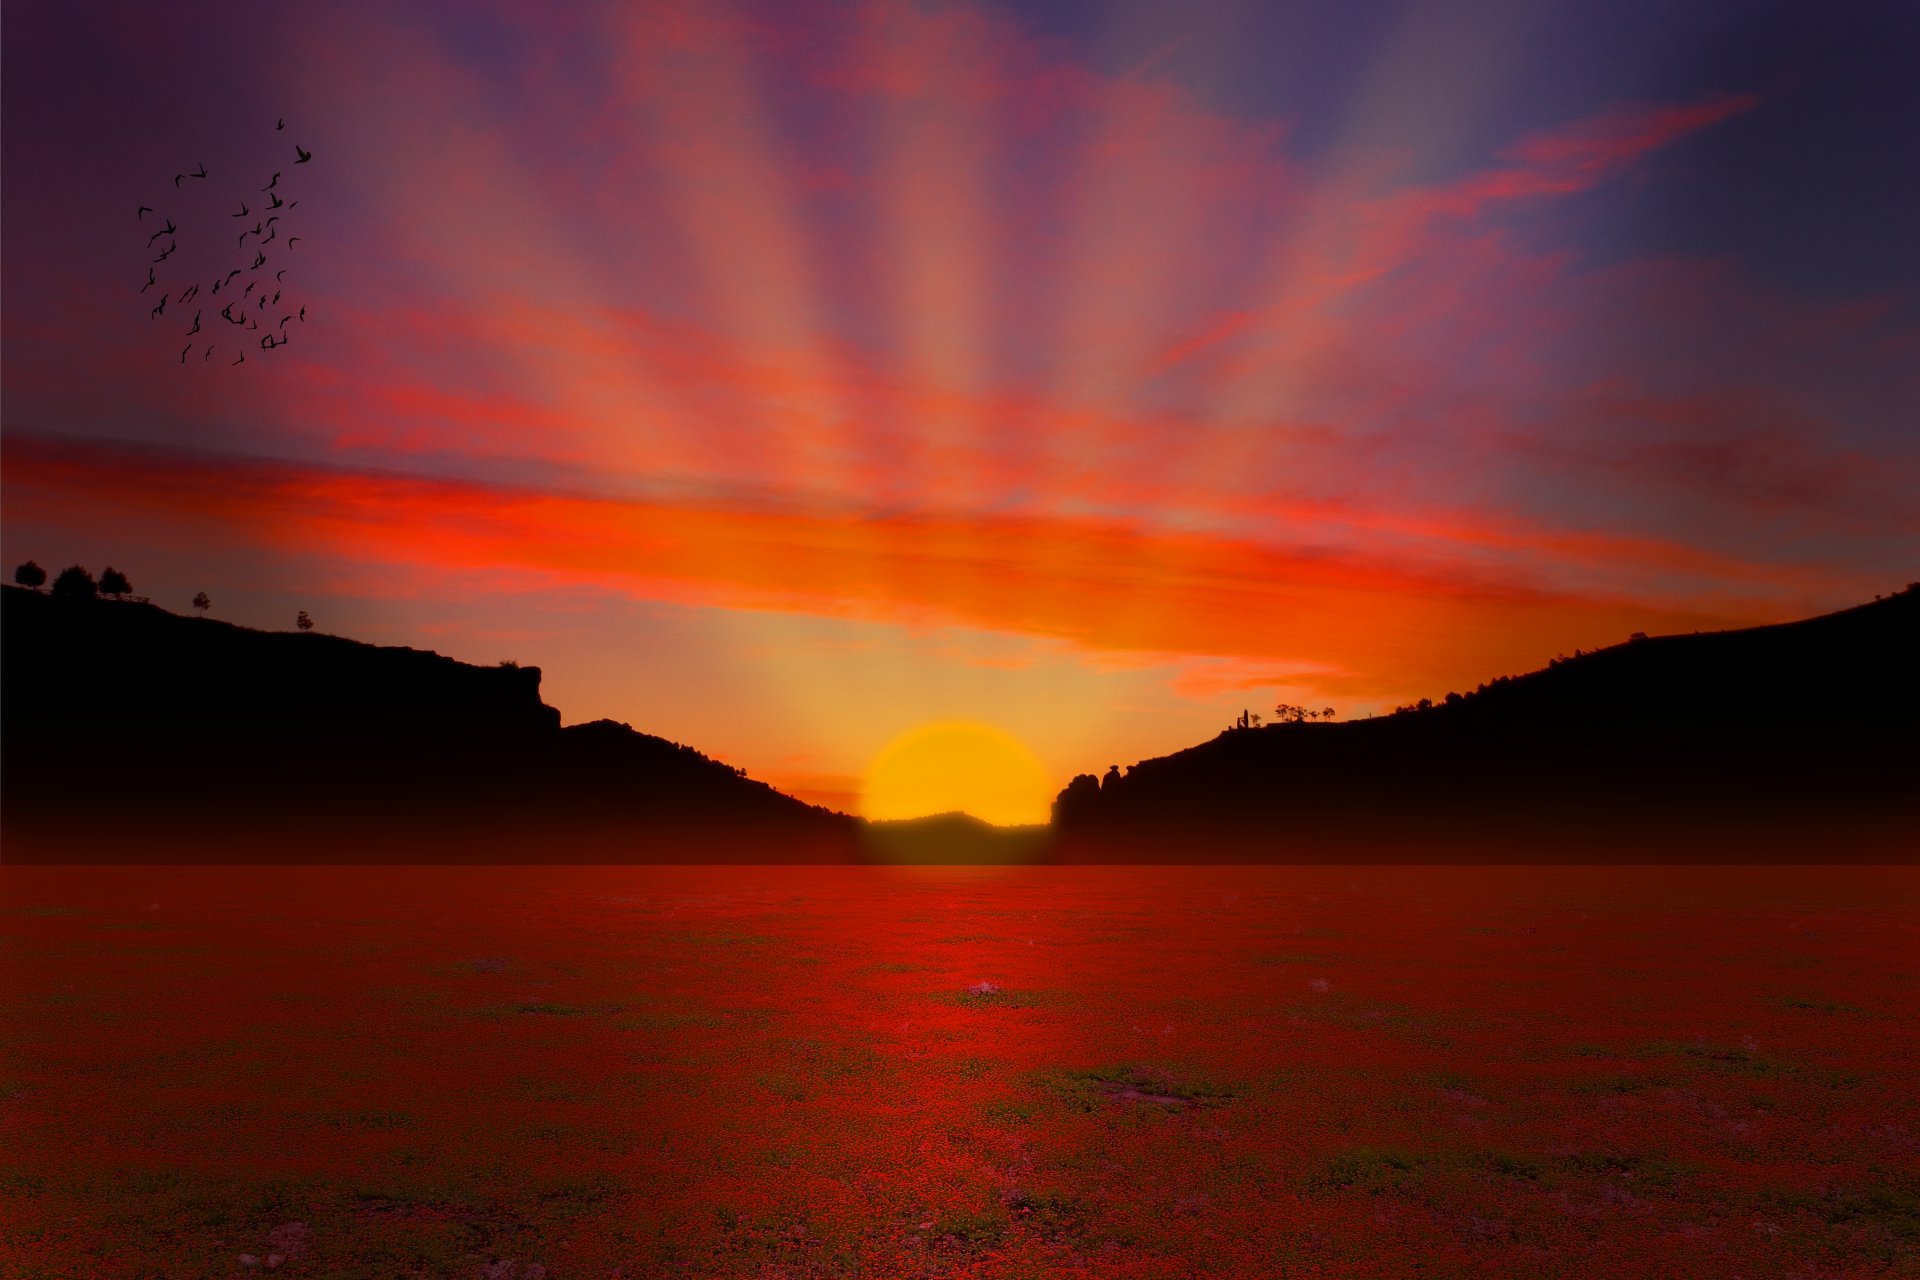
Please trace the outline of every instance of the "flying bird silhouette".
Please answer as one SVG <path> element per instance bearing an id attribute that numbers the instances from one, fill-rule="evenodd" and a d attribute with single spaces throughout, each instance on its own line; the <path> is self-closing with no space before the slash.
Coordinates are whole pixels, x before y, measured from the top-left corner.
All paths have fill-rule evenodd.
<path id="1" fill-rule="evenodd" d="M 150 236 L 147 247 L 151 247 L 156 240 L 164 236 L 177 234 L 177 229 L 169 218 L 167 225 L 158 230 Z"/>
<path id="2" fill-rule="evenodd" d="M 258 309 L 263 310 L 267 304 L 268 300 L 263 294 L 262 298 L 258 300 Z"/>
<path id="3" fill-rule="evenodd" d="M 299 237 L 290 237 L 287 243 L 289 250 L 301 238 Z"/>
<path id="4" fill-rule="evenodd" d="M 312 158 L 311 153 L 301 148 L 296 143 L 296 149 L 297 157 L 296 164 L 303 164 L 309 162 Z"/>
<path id="5" fill-rule="evenodd" d="M 276 238 L 277 233 L 275 229 L 269 228 L 265 237 L 263 238 L 262 243 L 270 242 Z"/>
<path id="6" fill-rule="evenodd" d="M 204 162 L 200 162 L 198 170 L 186 176 L 202 179 L 206 178 L 208 175 L 204 166 Z"/>
<path id="7" fill-rule="evenodd" d="M 284 329 L 284 327 L 289 321 L 293 319 L 292 315 L 283 316 L 283 317 L 279 324 L 279 328 Z"/>
<path id="8" fill-rule="evenodd" d="M 267 187 L 261 189 L 262 192 L 271 192 L 277 184 L 278 179 L 282 175 L 278 170 L 274 174 Z"/>
<path id="9" fill-rule="evenodd" d="M 206 352 L 203 356 L 203 362 L 210 359 L 210 357 L 213 352 L 214 347 L 210 344 L 208 347 Z"/>
<path id="10" fill-rule="evenodd" d="M 305 317 L 305 312 L 306 308 L 303 306 L 299 309 L 298 318 L 300 322 L 304 323 Z"/>
<path id="11" fill-rule="evenodd" d="M 260 347 L 265 350 L 270 350 L 277 346 L 278 342 L 274 334 L 270 333 L 260 339 Z"/>
<path id="12" fill-rule="evenodd" d="M 280 200 L 277 194 L 273 194 L 271 202 L 268 208 L 277 208 L 284 207 L 284 202 Z"/>
<path id="13" fill-rule="evenodd" d="M 176 176 L 174 180 L 177 190 L 180 184 L 188 175 L 185 173 L 176 174 Z"/>
<path id="14" fill-rule="evenodd" d="M 277 290 L 276 291 L 272 298 L 272 301 L 277 304 L 281 295 L 281 291 Z"/>
<path id="15" fill-rule="evenodd" d="M 243 297 L 250 296 L 251 292 L 258 282 L 256 281 L 250 281 L 243 293 Z"/>
<path id="16" fill-rule="evenodd" d="M 151 207 L 145 206 L 139 206 L 137 209 L 137 219 L 143 220 L 145 213 L 153 211 Z"/>
<path id="17" fill-rule="evenodd" d="M 163 294 L 163 297 L 150 314 L 150 319 L 157 318 L 163 314 L 166 303 L 169 295 Z"/>
<path id="18" fill-rule="evenodd" d="M 242 269 L 237 267 L 230 271 L 225 278 L 226 282 L 231 282 L 235 277 L 241 273 Z"/>
<path id="19" fill-rule="evenodd" d="M 160 256 L 153 260 L 156 263 L 165 261 L 177 248 L 177 241 L 173 241 L 169 246 Z"/>
<path id="20" fill-rule="evenodd" d="M 201 312 L 197 311 L 193 322 L 193 326 L 187 333 L 187 337 L 199 332 L 201 328 Z M 185 300 L 183 297 L 183 304 Z"/>
<path id="21" fill-rule="evenodd" d="M 146 283 L 140 290 L 142 294 L 156 283 L 155 274 L 154 269 L 150 266 L 148 279 Z"/>
<path id="22" fill-rule="evenodd" d="M 285 126 L 283 117 L 276 121 L 276 131 L 283 130 Z"/>
<path id="23" fill-rule="evenodd" d="M 197 295 L 199 288 L 197 283 L 189 287 L 180 300 L 183 305 Z"/>
<path id="24" fill-rule="evenodd" d="M 245 357 L 243 352 L 231 365 L 237 365 L 244 362 Z"/>
<path id="25" fill-rule="evenodd" d="M 264 253 L 258 253 L 256 259 L 252 265 L 252 269 L 257 269 L 265 264 L 267 260 Z"/>
<path id="26" fill-rule="evenodd" d="M 239 212 L 231 216 L 235 218 L 243 218 L 249 214 L 249 209 L 246 203 L 242 201 Z"/>
<path id="27" fill-rule="evenodd" d="M 189 342 L 183 349 L 180 359 L 180 363 L 185 364 L 187 355 L 191 352 L 193 344 Z"/>
<path id="28" fill-rule="evenodd" d="M 287 269 L 282 269 L 277 272 L 275 278 L 277 282 L 282 282 Z"/>

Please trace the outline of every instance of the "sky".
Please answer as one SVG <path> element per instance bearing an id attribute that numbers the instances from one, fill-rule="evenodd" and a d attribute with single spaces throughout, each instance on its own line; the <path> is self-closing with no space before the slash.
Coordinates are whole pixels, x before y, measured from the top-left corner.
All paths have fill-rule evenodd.
<path id="1" fill-rule="evenodd" d="M 1362 717 L 1628 636 L 1780 621 L 1867 600 L 1920 572 L 1920 5 L 1711 0 L 984 3 L 120 5 L 14 0 L 0 17 L 0 552 L 12 563 L 116 565 L 155 603 L 277 629 L 305 609 L 326 632 L 538 667 L 567 724 L 608 717 L 689 744 L 812 801 L 855 810 L 870 765 L 917 727 L 974 721 L 1025 745 L 1053 782 L 1181 748 L 1283 700 Z"/>

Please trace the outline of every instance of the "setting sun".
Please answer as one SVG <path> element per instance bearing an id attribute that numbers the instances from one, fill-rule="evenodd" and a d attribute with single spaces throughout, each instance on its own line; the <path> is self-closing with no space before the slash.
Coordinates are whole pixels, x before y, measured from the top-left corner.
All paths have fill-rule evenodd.
<path id="1" fill-rule="evenodd" d="M 908 819 L 960 810 L 998 826 L 1046 823 L 1053 791 L 1040 761 L 1024 744 L 1001 730 L 973 721 L 946 721 L 918 727 L 892 741 L 870 764 L 862 785 L 860 803 L 862 816 L 875 820 Z"/>

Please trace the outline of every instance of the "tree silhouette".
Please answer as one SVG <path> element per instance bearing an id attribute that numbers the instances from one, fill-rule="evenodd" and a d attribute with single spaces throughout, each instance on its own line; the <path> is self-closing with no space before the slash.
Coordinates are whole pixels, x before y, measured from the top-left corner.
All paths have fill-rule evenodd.
<path id="1" fill-rule="evenodd" d="M 190 603 L 203 617 L 210 608 L 211 602 L 207 594 L 203 591 L 197 594 Z"/>
<path id="2" fill-rule="evenodd" d="M 80 565 L 73 565 L 61 571 L 53 583 L 52 596 L 63 599 L 92 599 L 97 595 L 98 587 L 90 572 Z"/>
<path id="3" fill-rule="evenodd" d="M 314 624 L 308 613 L 303 610 L 297 614 L 296 623 L 297 628 L 303 632 L 309 632 L 313 629 Z"/>
<path id="4" fill-rule="evenodd" d="M 99 580 L 98 587 L 100 593 L 119 599 L 132 592 L 131 584 L 123 573 L 108 565 L 103 572 Z"/>
<path id="5" fill-rule="evenodd" d="M 47 579 L 46 571 L 32 559 L 18 566 L 14 574 L 14 581 L 18 584 L 37 591 L 44 585 Z"/>

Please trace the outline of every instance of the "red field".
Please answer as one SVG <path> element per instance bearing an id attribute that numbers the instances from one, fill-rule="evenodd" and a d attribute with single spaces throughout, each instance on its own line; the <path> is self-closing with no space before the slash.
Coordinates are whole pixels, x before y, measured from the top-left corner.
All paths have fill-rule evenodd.
<path id="1" fill-rule="evenodd" d="M 901 870 L 832 868 L 6 869 L 0 872 L 0 1273 L 9 1276 L 666 1276 L 1835 1276 L 1920 1274 L 1920 869 L 1364 868 Z"/>

